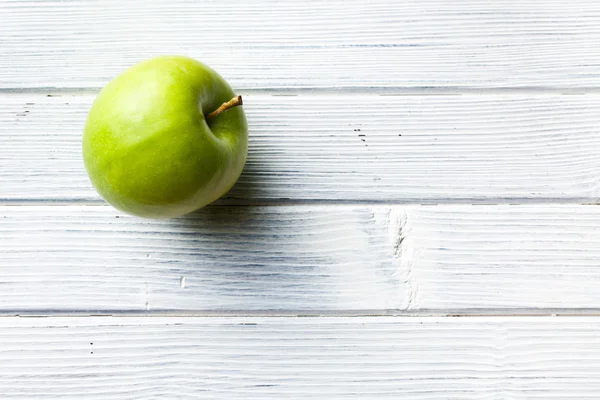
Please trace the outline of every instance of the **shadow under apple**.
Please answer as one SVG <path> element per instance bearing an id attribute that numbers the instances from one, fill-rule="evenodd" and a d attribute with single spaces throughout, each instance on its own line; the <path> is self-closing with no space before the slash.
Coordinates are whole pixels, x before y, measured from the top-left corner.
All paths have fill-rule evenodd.
<path id="1" fill-rule="evenodd" d="M 271 196 L 267 181 L 260 176 L 273 174 L 267 160 L 260 159 L 260 153 L 251 154 L 244 171 L 232 189 L 225 196 L 214 203 L 192 213 L 169 221 L 168 225 L 183 252 L 170 257 L 168 267 L 173 275 L 185 277 L 186 288 L 181 298 L 181 304 L 194 303 L 193 309 L 212 310 L 251 309 L 258 310 L 277 310 L 311 306 L 307 304 L 300 305 L 298 293 L 304 291 L 315 291 L 315 301 L 319 298 L 318 282 L 322 281 L 317 271 L 325 265 L 332 263 L 329 257 L 319 250 L 320 245 L 306 242 L 309 232 L 303 227 L 309 221 L 305 210 L 292 207 L 264 206 L 278 201 Z M 321 307 L 330 295 L 322 292 Z"/>

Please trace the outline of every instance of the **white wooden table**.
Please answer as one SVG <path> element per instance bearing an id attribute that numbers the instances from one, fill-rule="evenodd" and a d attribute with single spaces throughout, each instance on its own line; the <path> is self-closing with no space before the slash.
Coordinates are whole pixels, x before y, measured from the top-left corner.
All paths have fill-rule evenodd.
<path id="1" fill-rule="evenodd" d="M 0 0 L 0 398 L 143 399 L 213 398 L 218 399 L 385 399 L 600 399 L 600 141 L 600 3 L 595 0 L 553 1 L 425 0 L 261 1 L 56 1 Z M 250 128 L 249 160 L 240 181 L 227 196 L 199 213 L 168 221 L 149 221 L 125 215 L 106 205 L 93 190 L 82 165 L 80 140 L 87 111 L 100 88 L 127 66 L 159 54 L 188 54 L 214 67 L 243 95 Z"/>

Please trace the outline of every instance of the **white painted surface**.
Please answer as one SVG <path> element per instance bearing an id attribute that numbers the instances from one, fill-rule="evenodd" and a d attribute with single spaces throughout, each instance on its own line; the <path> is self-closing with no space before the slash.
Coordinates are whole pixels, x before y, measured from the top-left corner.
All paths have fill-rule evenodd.
<path id="1" fill-rule="evenodd" d="M 0 206 L 0 251 L 4 254 L 0 276 L 3 286 L 0 296 L 0 311 L 7 313 L 26 311 L 49 313 L 56 311 L 84 312 L 159 311 L 308 311 L 321 312 L 354 310 L 363 312 L 435 310 L 450 313 L 466 309 L 489 310 L 515 308 L 529 312 L 537 308 L 600 309 L 600 206 L 475 206 L 399 207 L 375 206 L 213 207 L 189 217 L 168 221 L 148 221 L 124 215 L 107 206 L 70 206 Z"/>
<path id="2" fill-rule="evenodd" d="M 570 399 L 597 398 L 600 390 L 600 291 L 600 207 L 600 161 L 600 6 L 594 0 L 524 2 L 520 1 L 270 1 L 50 1 L 0 0 L 0 312 L 49 315 L 38 319 L 0 317 L 0 398 L 146 399 L 151 398 L 253 398 Z M 102 204 L 85 177 L 80 154 L 80 138 L 85 116 L 98 89 L 122 69 L 142 59 L 164 53 L 190 54 L 214 67 L 245 97 L 251 132 L 249 163 L 239 183 L 221 204 L 187 218 L 154 223 L 123 215 Z M 371 313 L 458 314 L 464 318 L 414 317 L 355 317 Z M 94 313 L 147 315 L 151 317 L 90 317 Z M 538 317 L 553 314 L 589 314 L 585 317 Z M 319 318 L 297 318 L 301 314 L 326 315 Z"/>
<path id="3" fill-rule="evenodd" d="M 389 209 L 362 207 L 213 207 L 193 216 L 167 221 L 150 221 L 124 215 L 107 206 L 6 206 L 0 208 L 0 251 L 3 255 L 0 271 L 0 311 L 41 310 L 45 313 L 64 310 L 79 311 L 233 310 L 334 310 L 402 308 L 404 303 L 404 278 L 394 261 L 396 234 L 388 230 Z M 186 278 L 185 288 L 181 288 L 181 276 Z"/>
<path id="4" fill-rule="evenodd" d="M 379 201 L 392 203 L 499 202 L 573 202 L 596 203 L 600 197 L 600 96 L 531 95 L 381 96 L 375 94 L 303 94 L 292 97 L 249 93 L 244 99 L 250 127 L 249 157 L 243 176 L 226 198 L 237 203 L 249 203 L 326 200 L 330 202 Z M 0 180 L 0 200 L 72 200 L 101 201 L 88 180 L 81 157 L 81 136 L 87 113 L 93 100 L 91 95 L 50 97 L 29 94 L 0 96 Z"/>
<path id="5" fill-rule="evenodd" d="M 478 309 L 483 312 L 487 308 L 542 308 L 546 307 L 567 308 L 599 308 L 600 266 L 600 206 L 574 206 L 552 207 L 537 205 L 533 206 L 417 207 L 408 210 L 403 234 L 410 243 L 404 245 L 411 250 L 411 286 L 412 308 Z"/>
<path id="6" fill-rule="evenodd" d="M 202 60 L 216 69 L 238 89 L 258 88 L 277 89 L 301 88 L 444 87 L 459 88 L 521 87 L 600 88 L 600 9 L 596 0 L 546 0 L 542 2 L 470 0 L 451 1 L 431 0 L 391 1 L 387 0 L 281 1 L 271 0 L 251 1 L 137 1 L 105 0 L 101 2 L 77 1 L 4 1 L 0 5 L 0 88 L 65 87 L 100 87 L 124 68 L 150 56 L 166 53 L 186 54 Z"/>
<path id="7" fill-rule="evenodd" d="M 77 399 L 192 399 L 293 399 L 407 398 L 420 400 L 473 399 L 595 399 L 600 389 L 599 320 L 587 318 L 389 318 L 110 318 L 54 318 L 0 318 L 0 396 L 4 399 L 28 398 Z"/>

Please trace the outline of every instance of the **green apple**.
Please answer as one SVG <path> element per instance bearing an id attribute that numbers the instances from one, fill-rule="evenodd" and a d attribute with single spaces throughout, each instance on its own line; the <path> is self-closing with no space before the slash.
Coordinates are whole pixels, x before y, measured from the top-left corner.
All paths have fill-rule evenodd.
<path id="1" fill-rule="evenodd" d="M 183 56 L 162 56 L 145 61 L 130 68 L 110 82 L 98 95 L 89 113 L 83 135 L 83 160 L 92 184 L 105 200 L 118 209 L 137 216 L 162 219 L 183 215 L 211 203 L 229 191 L 241 174 L 246 160 L 248 139 L 246 118 L 242 109 L 240 96 L 236 96 L 226 81 L 217 72 L 197 61 Z"/>

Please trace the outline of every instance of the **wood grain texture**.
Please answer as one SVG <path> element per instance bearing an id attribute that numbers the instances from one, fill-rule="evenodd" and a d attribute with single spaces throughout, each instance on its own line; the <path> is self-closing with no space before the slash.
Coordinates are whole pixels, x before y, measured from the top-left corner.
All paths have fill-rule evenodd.
<path id="1" fill-rule="evenodd" d="M 600 204 L 600 6 L 596 0 L 546 1 L 425 0 L 245 1 L 0 0 L 0 399 L 288 399 L 597 399 L 600 387 L 600 207 L 584 204 Z M 243 176 L 224 200 L 193 215 L 169 221 L 147 221 L 124 215 L 103 204 L 89 183 L 82 165 L 80 143 L 84 120 L 97 90 L 128 66 L 154 55 L 175 53 L 196 57 L 218 70 L 244 97 L 250 128 L 250 154 Z M 595 317 L 505 317 L 511 314 L 587 314 Z M 360 314 L 397 314 L 403 317 L 355 317 Z M 459 318 L 414 315 L 496 315 Z M 49 316 L 45 318 L 15 318 L 12 314 Z M 527 204 L 531 205 L 472 205 L 481 203 Z"/>
<path id="2" fill-rule="evenodd" d="M 432 87 L 467 88 L 600 88 L 600 8 L 596 0 L 525 2 L 514 0 L 498 2 L 483 0 L 454 1 L 416 0 L 391 2 L 386 0 L 369 1 L 355 0 L 284 2 L 273 0 L 245 1 L 131 1 L 109 0 L 100 2 L 76 1 L 35 1 L 20 0 L 0 2 L 0 88 L 81 87 L 100 87 L 125 68 L 148 57 L 161 54 L 185 54 L 202 60 L 221 72 L 236 89 L 345 88 L 415 88 Z"/>
<path id="3" fill-rule="evenodd" d="M 44 207 L 9 206 L 0 208 L 0 311 L 107 311 L 114 312 L 176 310 L 330 310 L 401 308 L 404 302 L 404 279 L 395 260 L 396 231 L 389 229 L 389 210 L 360 207 L 212 207 L 198 214 L 167 221 L 150 221 L 124 215 L 107 206 L 50 206 Z"/>
<path id="4" fill-rule="evenodd" d="M 250 93 L 243 98 L 250 126 L 250 145 L 248 162 L 238 183 L 221 203 L 247 204 L 310 201 L 346 202 L 369 201 L 397 203 L 557 202 L 596 203 L 600 197 L 600 97 L 593 95 L 572 96 L 552 95 L 518 96 L 481 95 L 443 96 L 397 96 L 325 94 L 319 95 L 278 96 Z M 101 201 L 87 179 L 81 156 L 81 136 L 86 116 L 93 99 L 91 95 L 68 95 L 56 97 L 29 94 L 0 96 L 0 201 Z"/>
<path id="5" fill-rule="evenodd" d="M 548 314 L 543 308 L 560 308 L 572 313 L 580 309 L 600 310 L 600 208 L 595 206 L 444 206 L 400 207 L 374 206 L 212 207 L 191 216 L 170 221 L 150 221 L 124 215 L 107 206 L 4 206 L 0 208 L 0 284 L 0 313 L 104 312 L 227 311 L 240 312 L 301 311 L 414 312 L 467 313 L 474 310 L 481 313 L 502 309 L 518 309 L 531 313 Z"/>
<path id="6" fill-rule="evenodd" d="M 407 398 L 421 400 L 471 399 L 596 399 L 600 386 L 600 318 L 191 318 L 25 318 L 0 318 L 0 396 L 4 399 L 28 398 L 45 399 L 192 399 L 304 399 Z"/>
<path id="7" fill-rule="evenodd" d="M 409 308 L 424 309 L 448 308 L 455 309 L 478 309 L 523 307 L 539 309 L 539 313 L 546 313 L 540 308 L 600 308 L 598 288 L 600 284 L 600 208 L 596 206 L 554 206 L 503 206 L 443 207 L 409 207 L 404 220 L 402 262 L 410 262 Z"/>

